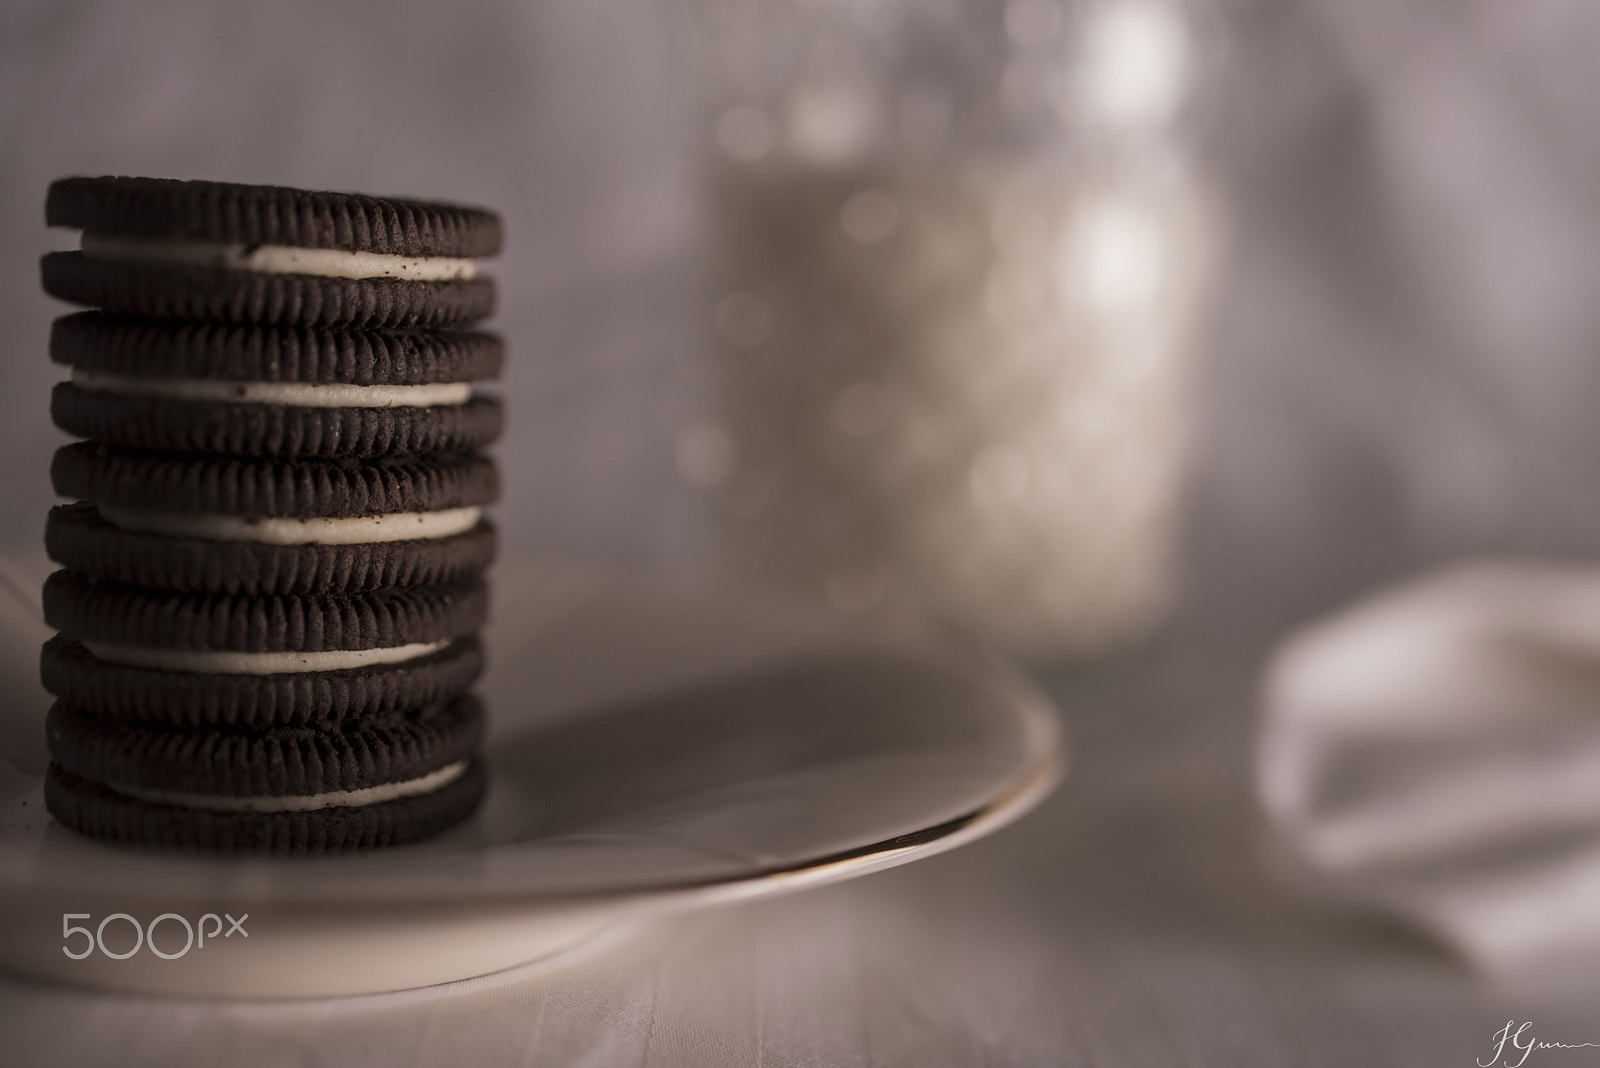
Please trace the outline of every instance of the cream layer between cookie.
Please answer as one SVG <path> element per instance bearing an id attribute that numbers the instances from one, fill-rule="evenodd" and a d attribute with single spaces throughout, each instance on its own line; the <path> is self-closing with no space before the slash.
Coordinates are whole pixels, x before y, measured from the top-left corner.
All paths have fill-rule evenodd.
<path id="1" fill-rule="evenodd" d="M 334 671 L 398 663 L 427 656 L 446 647 L 450 642 L 409 643 L 401 646 L 351 650 L 253 652 L 225 650 L 199 650 L 151 647 L 84 641 L 83 645 L 99 660 L 138 667 L 188 673 L 262 675 Z"/>
<path id="2" fill-rule="evenodd" d="M 216 811 L 261 812 L 287 812 L 312 811 L 334 807 L 358 807 L 377 804 L 432 792 L 459 778 L 468 766 L 464 759 L 416 778 L 347 791 L 333 791 L 309 795 L 255 796 L 194 794 L 118 786 L 111 788 L 129 797 L 153 803 Z"/>
<path id="3" fill-rule="evenodd" d="M 478 265 L 475 259 L 450 257 L 418 257 L 357 251 L 274 245 L 255 245 L 123 238 L 84 232 L 80 246 L 83 256 L 90 259 L 175 263 L 274 274 L 295 274 L 347 279 L 392 278 L 413 281 L 444 281 L 467 280 L 477 277 Z"/>
<path id="4" fill-rule="evenodd" d="M 242 541 L 279 545 L 321 544 L 336 545 L 379 543 L 444 538 L 468 532 L 480 523 L 482 509 L 476 506 L 427 512 L 390 513 L 370 516 L 289 518 L 285 517 L 249 517 L 212 514 L 181 514 L 98 505 L 98 511 L 111 524 L 127 531 L 219 541 Z"/>
<path id="5" fill-rule="evenodd" d="M 87 392 L 168 398 L 180 400 L 244 403 L 320 408 L 375 408 L 460 406 L 472 398 L 472 383 L 460 382 L 413 385 L 370 385 L 227 381 L 218 379 L 168 378 L 113 375 L 74 369 L 71 374 L 72 385 Z"/>

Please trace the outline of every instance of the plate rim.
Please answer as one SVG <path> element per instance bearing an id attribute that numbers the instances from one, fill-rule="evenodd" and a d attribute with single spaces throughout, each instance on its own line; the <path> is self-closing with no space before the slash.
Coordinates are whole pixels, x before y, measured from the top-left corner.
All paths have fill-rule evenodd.
<path id="1" fill-rule="evenodd" d="M 994 695 L 1021 738 L 1023 760 L 1000 782 L 992 795 L 968 811 L 882 839 L 824 854 L 731 872 L 588 887 L 517 890 L 513 888 L 484 889 L 470 894 L 435 885 L 385 895 L 320 894 L 310 887 L 279 886 L 259 897 L 248 892 L 249 880 L 210 888 L 223 893 L 245 893 L 257 902 L 298 911 L 332 911 L 375 904 L 404 909 L 470 902 L 475 906 L 550 909 L 712 903 L 739 900 L 835 882 L 942 853 L 988 835 L 1028 813 L 1053 791 L 1070 766 L 1071 746 L 1058 709 L 1033 678 L 997 654 L 944 634 L 915 634 L 832 623 L 814 631 L 817 622 L 778 615 L 773 622 L 812 624 L 802 627 L 824 641 L 806 651 L 845 646 L 894 654 L 929 668 L 957 674 Z M 625 583 L 581 569 L 541 569 L 583 579 L 584 595 L 566 606 L 593 603 L 605 591 L 684 596 L 770 617 L 770 605 L 725 596 L 726 591 Z M 0 863 L 0 901 L 80 888 L 49 877 L 32 856 L 18 864 Z M 32 781 L 27 789 L 37 789 L 42 777 L 0 757 L 0 762 Z M 494 847 L 466 849 L 466 855 L 481 855 Z M 151 891 L 149 885 L 130 889 L 135 895 Z M 218 858 L 185 857 L 211 864 Z"/>

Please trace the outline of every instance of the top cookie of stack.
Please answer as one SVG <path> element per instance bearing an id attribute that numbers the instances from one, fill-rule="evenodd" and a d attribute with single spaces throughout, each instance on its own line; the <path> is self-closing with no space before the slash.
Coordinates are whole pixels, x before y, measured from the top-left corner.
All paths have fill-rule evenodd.
<path id="1" fill-rule="evenodd" d="M 476 258 L 498 252 L 501 230 L 494 214 L 458 206 L 281 188 L 134 178 L 68 178 L 50 186 L 46 222 L 83 230 L 82 250 L 46 255 L 41 270 L 47 293 L 101 309 L 62 317 L 52 329 L 51 358 L 72 368 L 51 399 L 56 425 L 86 440 L 61 448 L 51 466 L 56 492 L 77 502 L 51 510 L 45 542 L 63 568 L 45 586 L 46 619 L 62 631 L 43 652 L 44 683 L 60 700 L 51 717 L 50 809 L 69 826 L 106 839 L 235 851 L 302 852 L 386 844 L 418 838 L 468 815 L 484 790 L 475 750 L 483 713 L 465 692 L 482 665 L 476 633 L 487 611 L 483 572 L 494 552 L 494 531 L 480 513 L 499 491 L 494 463 L 479 452 L 501 432 L 501 402 L 474 392 L 474 384 L 499 374 L 500 340 L 465 328 L 493 310 L 493 282 L 478 276 Z"/>
<path id="2" fill-rule="evenodd" d="M 364 329 L 459 326 L 487 317 L 493 311 L 493 283 L 477 277 L 476 259 L 499 253 L 500 225 L 493 213 L 450 205 L 265 186 L 136 178 L 68 178 L 52 183 L 46 199 L 46 224 L 83 230 L 82 250 L 47 255 L 41 265 L 45 291 L 72 302 L 153 318 Z"/>

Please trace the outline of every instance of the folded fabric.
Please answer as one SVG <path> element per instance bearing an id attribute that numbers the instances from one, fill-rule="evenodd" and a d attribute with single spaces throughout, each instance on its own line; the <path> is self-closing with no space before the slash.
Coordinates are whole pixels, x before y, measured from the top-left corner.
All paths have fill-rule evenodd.
<path id="1" fill-rule="evenodd" d="M 1458 568 L 1371 599 L 1288 638 L 1268 666 L 1258 768 L 1258 791 L 1284 853 L 1313 886 L 1381 908 L 1423 926 L 1486 968 L 1499 971 L 1580 967 L 1600 962 L 1600 569 L 1524 564 L 1489 564 Z"/>

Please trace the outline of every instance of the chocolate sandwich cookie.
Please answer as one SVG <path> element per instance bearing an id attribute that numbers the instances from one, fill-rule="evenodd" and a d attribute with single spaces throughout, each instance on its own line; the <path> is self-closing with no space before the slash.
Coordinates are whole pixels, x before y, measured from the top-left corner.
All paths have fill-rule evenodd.
<path id="1" fill-rule="evenodd" d="M 441 784 L 426 783 L 424 792 L 410 793 L 382 790 L 306 797 L 298 807 L 264 810 L 259 802 L 240 804 L 214 797 L 134 797 L 76 775 L 53 763 L 46 775 L 44 793 L 46 807 L 57 820 L 77 832 L 111 843 L 210 853 L 291 856 L 356 851 L 421 841 L 464 821 L 478 808 L 487 787 L 481 759 L 471 759 Z"/>
<path id="2" fill-rule="evenodd" d="M 438 651 L 407 660 L 335 670 L 284 672 L 265 675 L 209 671 L 177 671 L 102 660 L 77 640 L 59 634 L 45 643 L 40 660 L 42 686 L 64 703 L 107 717 L 138 721 L 233 727 L 335 724 L 343 720 L 380 715 L 446 701 L 466 691 L 482 673 L 485 659 L 480 641 L 472 634 L 450 642 Z"/>
<path id="3" fill-rule="evenodd" d="M 68 637 L 78 639 L 100 660 L 167 671 L 257 675 L 339 670 L 402 662 L 433 654 L 481 627 L 488 612 L 487 588 L 481 579 L 459 585 L 383 589 L 349 594 L 291 595 L 178 594 L 100 582 L 63 569 L 49 576 L 43 590 L 44 620 Z"/>
<path id="4" fill-rule="evenodd" d="M 62 299 L 151 318 L 369 328 L 460 325 L 486 316 L 493 310 L 493 283 L 477 275 L 476 259 L 499 252 L 499 219 L 489 212 L 454 205 L 277 187 L 119 177 L 79 178 L 53 182 L 46 200 L 46 223 L 83 230 L 82 251 L 51 253 L 41 262 L 44 289 Z"/>
<path id="5" fill-rule="evenodd" d="M 449 581 L 479 571 L 493 553 L 493 534 L 482 518 L 482 508 L 498 495 L 494 462 L 477 454 L 430 454 L 387 458 L 284 461 L 131 451 L 82 442 L 59 449 L 51 470 L 57 492 L 84 502 L 52 513 L 47 535 L 49 550 L 60 562 L 91 577 L 156 588 L 233 593 L 338 592 Z"/>
<path id="6" fill-rule="evenodd" d="M 465 581 L 482 572 L 494 559 L 495 529 L 482 519 L 465 532 L 446 537 L 349 544 L 280 544 L 166 535 L 122 529 L 105 520 L 92 505 L 81 503 L 53 507 L 46 523 L 45 546 L 52 560 L 82 575 L 128 585 L 181 592 L 242 593 L 324 593 L 355 592 L 393 586 L 424 586 Z"/>
<path id="7" fill-rule="evenodd" d="M 60 317 L 51 325 L 50 356 L 55 362 L 95 374 L 166 379 L 213 379 L 236 383 L 368 386 L 412 386 L 479 382 L 499 376 L 503 362 L 503 344 L 498 337 L 484 332 L 428 329 L 347 331 L 154 320 L 90 311 Z"/>
<path id="8" fill-rule="evenodd" d="M 211 324 L 149 322 L 88 312 L 60 319 L 52 330 L 52 359 L 72 366 L 72 380 L 55 387 L 51 413 L 62 430 L 106 444 L 168 451 L 280 457 L 355 456 L 470 450 L 489 444 L 498 436 L 502 419 L 500 401 L 474 393 L 474 383 L 499 371 L 500 342 L 487 334 L 440 331 L 343 332 Z"/>
<path id="9" fill-rule="evenodd" d="M 227 729 L 136 723 L 104 718 L 58 702 L 50 711 L 45 727 L 51 758 L 69 773 L 151 801 L 179 795 L 274 800 L 410 785 L 415 793 L 427 782 L 448 777 L 450 767 L 458 772 L 475 751 L 482 734 L 484 714 L 478 698 L 467 694 L 448 702 L 319 727 L 284 726 L 261 729 Z"/>
<path id="10" fill-rule="evenodd" d="M 46 644 L 40 663 L 44 686 L 71 705 L 107 718 L 224 726 L 329 723 L 432 703 L 460 694 L 482 670 L 482 653 L 475 636 L 487 613 L 487 591 L 481 579 L 450 586 L 383 589 L 353 594 L 281 596 L 186 595 L 96 581 L 67 570 L 49 577 L 44 589 L 45 620 L 62 632 Z"/>

